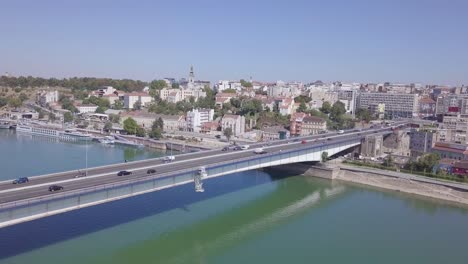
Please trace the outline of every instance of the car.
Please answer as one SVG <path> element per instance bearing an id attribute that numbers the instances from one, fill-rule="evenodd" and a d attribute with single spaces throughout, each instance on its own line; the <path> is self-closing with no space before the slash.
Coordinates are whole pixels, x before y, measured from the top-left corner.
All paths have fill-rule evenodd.
<path id="1" fill-rule="evenodd" d="M 216 135 L 215 138 L 220 139 L 221 137 L 221 135 Z"/>
<path id="2" fill-rule="evenodd" d="M 63 186 L 57 185 L 53 185 L 49 186 L 48 190 L 51 192 L 63 190 L 64 188 Z"/>
<path id="3" fill-rule="evenodd" d="M 118 172 L 117 176 L 123 176 L 130 175 L 133 173 L 129 171 L 124 171 L 126 170 Z"/>
<path id="4" fill-rule="evenodd" d="M 236 146 L 232 149 L 235 150 L 241 150 L 243 149 L 239 146 Z"/>
<path id="5" fill-rule="evenodd" d="M 267 152 L 262 148 L 256 148 L 254 151 L 255 154 L 266 154 Z"/>
<path id="6" fill-rule="evenodd" d="M 344 132 L 344 130 L 338 130 L 337 134 L 338 133 L 339 134 L 343 134 Z"/>
<path id="7" fill-rule="evenodd" d="M 248 145 L 243 145 L 240 147 L 242 150 L 246 150 L 250 148 L 250 146 Z"/>
<path id="8" fill-rule="evenodd" d="M 329 141 L 333 139 L 331 138 L 327 138 L 328 141 L 329 139 Z"/>
<path id="9" fill-rule="evenodd" d="M 175 156 L 167 156 L 163 158 L 162 159 L 162 160 L 164 163 L 169 162 L 171 162 L 175 160 Z"/>
<path id="10" fill-rule="evenodd" d="M 306 140 L 302 140 L 301 142 L 302 144 L 306 144 L 308 142 Z"/>
<path id="11" fill-rule="evenodd" d="M 148 169 L 147 172 L 147 174 L 152 174 L 156 173 L 156 170 L 154 169 Z"/>
<path id="12" fill-rule="evenodd" d="M 21 177 L 17 179 L 16 179 L 11 183 L 15 184 L 19 184 L 28 183 L 29 181 L 30 180 L 26 177 Z"/>
<path id="13" fill-rule="evenodd" d="M 294 139 L 293 142 L 297 142 L 301 140 L 299 139 Z"/>
<path id="14" fill-rule="evenodd" d="M 231 149 L 227 146 L 226 146 L 222 148 L 222 151 L 228 151 Z"/>

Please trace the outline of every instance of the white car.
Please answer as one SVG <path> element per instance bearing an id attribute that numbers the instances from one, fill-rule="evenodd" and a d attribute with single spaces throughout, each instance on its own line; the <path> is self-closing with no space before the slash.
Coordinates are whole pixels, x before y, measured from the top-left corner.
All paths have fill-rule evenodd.
<path id="1" fill-rule="evenodd" d="M 339 134 L 343 134 L 344 132 L 344 130 L 338 130 L 337 134 L 338 133 Z"/>
<path id="2" fill-rule="evenodd" d="M 240 147 L 241 149 L 242 150 L 246 150 L 250 148 L 250 146 L 248 145 L 244 145 Z"/>
<path id="3" fill-rule="evenodd" d="M 171 162 L 175 160 L 175 157 L 173 156 L 167 156 L 163 158 L 162 161 L 165 162 Z"/>

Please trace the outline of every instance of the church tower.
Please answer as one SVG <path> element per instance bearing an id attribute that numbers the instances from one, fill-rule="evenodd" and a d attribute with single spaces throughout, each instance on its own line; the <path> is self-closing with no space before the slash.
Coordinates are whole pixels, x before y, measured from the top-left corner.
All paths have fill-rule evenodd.
<path id="1" fill-rule="evenodd" d="M 194 81 L 195 77 L 194 78 L 193 64 L 190 68 L 189 78 L 188 82 L 192 84 L 193 84 L 195 80 Z"/>

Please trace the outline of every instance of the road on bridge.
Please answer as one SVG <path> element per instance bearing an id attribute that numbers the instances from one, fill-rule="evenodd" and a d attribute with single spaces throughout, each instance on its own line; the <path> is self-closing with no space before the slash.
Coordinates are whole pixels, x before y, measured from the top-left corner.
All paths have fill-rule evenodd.
<path id="1" fill-rule="evenodd" d="M 66 192 L 108 184 L 116 183 L 133 179 L 143 179 L 149 177 L 154 177 L 160 174 L 190 169 L 195 170 L 202 166 L 208 167 L 213 164 L 257 155 L 252 150 L 257 147 L 263 147 L 268 153 L 263 155 L 296 149 L 303 147 L 310 147 L 311 144 L 316 145 L 327 145 L 339 140 L 355 139 L 361 137 L 378 133 L 389 133 L 390 128 L 384 128 L 371 129 L 361 130 L 350 130 L 342 134 L 332 133 L 322 134 L 283 140 L 274 141 L 269 144 L 263 142 L 250 145 L 250 149 L 239 151 L 221 151 L 221 149 L 177 155 L 175 161 L 170 163 L 164 163 L 161 158 L 124 163 L 92 168 L 88 168 L 88 176 L 76 178 L 78 171 L 72 171 L 41 176 L 31 177 L 29 183 L 18 185 L 11 184 L 11 181 L 0 183 L 0 205 L 6 203 L 18 201 L 31 198 L 35 198 L 49 195 L 48 186 L 54 184 L 58 184 L 64 187 L 64 191 L 60 192 Z M 132 175 L 124 176 L 117 176 L 117 172 L 122 170 L 132 171 Z M 157 170 L 156 174 L 150 175 L 146 173 L 149 168 Z M 301 140 L 306 140 L 307 144 L 302 144 Z"/>

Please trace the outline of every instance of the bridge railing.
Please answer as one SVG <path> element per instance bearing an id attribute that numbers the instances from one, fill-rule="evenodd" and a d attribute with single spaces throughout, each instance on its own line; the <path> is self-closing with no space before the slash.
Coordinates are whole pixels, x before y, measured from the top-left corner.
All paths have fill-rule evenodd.
<path id="1" fill-rule="evenodd" d="M 46 202 L 50 202 L 56 200 L 61 200 L 76 197 L 82 195 L 99 192 L 104 190 L 108 190 L 145 183 L 161 181 L 166 181 L 169 179 L 173 179 L 175 185 L 175 178 L 185 176 L 188 174 L 193 174 L 197 171 L 198 167 L 196 168 L 185 169 L 172 172 L 168 172 L 156 175 L 148 176 L 140 178 L 134 178 L 114 183 L 110 183 L 97 186 L 89 187 L 77 190 L 72 190 L 60 193 L 55 193 L 42 197 L 32 198 L 0 204 L 0 210 L 16 207 L 25 207 Z M 328 144 L 310 144 L 311 142 L 307 144 L 295 143 L 298 144 L 298 148 L 281 151 L 269 152 L 265 154 L 245 157 L 236 159 L 209 164 L 199 165 L 206 167 L 208 174 L 217 168 L 231 165 L 234 166 L 247 161 L 247 166 L 257 165 L 259 160 L 264 160 L 259 163 L 265 163 L 290 158 L 292 153 L 293 154 L 297 155 L 298 152 L 305 152 L 301 154 L 306 154 L 312 150 L 317 149 L 329 149 L 331 145 L 335 145 L 343 143 L 349 143 L 353 141 L 360 141 L 362 137 L 358 137 L 353 139 L 337 140 L 329 142 L 325 142 Z M 229 168 L 223 171 L 230 171 Z"/>

